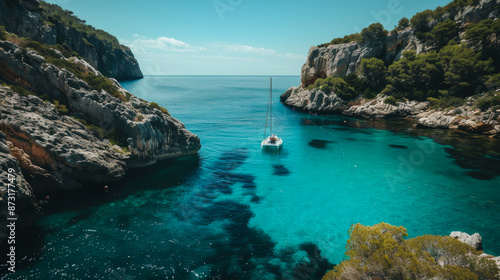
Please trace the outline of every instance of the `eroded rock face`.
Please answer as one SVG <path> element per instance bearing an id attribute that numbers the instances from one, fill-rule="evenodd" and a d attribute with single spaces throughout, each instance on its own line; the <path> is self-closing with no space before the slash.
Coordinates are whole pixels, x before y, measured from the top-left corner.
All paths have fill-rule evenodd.
<path id="1" fill-rule="evenodd" d="M 113 48 L 97 38 L 79 31 L 72 27 L 61 24 L 51 25 L 45 23 L 42 19 L 42 9 L 38 0 L 0 0 L 0 25 L 4 25 L 7 31 L 14 33 L 22 37 L 28 37 L 45 44 L 54 45 L 57 43 L 65 42 L 69 47 L 77 52 L 95 68 L 105 75 L 121 80 L 142 78 L 143 76 L 137 61 L 128 47 L 124 46 L 120 46 L 120 48 Z"/>
<path id="2" fill-rule="evenodd" d="M 2 222 L 2 226 L 0 229 L 0 239 L 7 237 L 7 229 L 4 223 L 8 217 L 13 217 L 9 214 L 8 207 L 8 201 L 15 203 L 15 217 L 19 219 L 15 224 L 20 225 L 29 223 L 36 219 L 39 214 L 38 204 L 34 195 L 31 187 L 27 182 L 16 159 L 11 153 L 5 133 L 0 132 L 0 218 Z M 9 200 L 9 188 L 11 191 L 11 197 L 15 197 Z"/>
<path id="3" fill-rule="evenodd" d="M 69 117 L 60 115 L 53 104 L 44 102 L 36 96 L 21 96 L 4 87 L 0 87 L 0 99 L 3 105 L 0 109 L 0 130 L 4 132 L 10 144 L 10 149 L 18 160 L 27 178 L 33 185 L 37 192 L 48 192 L 60 189 L 70 189 L 80 187 L 82 181 L 98 182 L 115 181 L 125 176 L 126 156 L 116 152 L 108 142 L 99 140 L 88 131 L 83 124 Z"/>
<path id="4" fill-rule="evenodd" d="M 282 102 L 291 107 L 304 111 L 309 111 L 327 114 L 330 113 L 340 113 L 344 110 L 348 108 L 347 103 L 341 99 L 334 93 L 329 94 L 317 89 L 309 90 L 305 90 L 300 87 L 292 87 L 285 92 L 280 98 Z"/>
<path id="5" fill-rule="evenodd" d="M 418 54 L 433 48 L 431 46 L 427 46 L 415 37 L 414 31 L 409 27 L 404 30 L 390 34 L 382 40 L 372 40 L 365 42 L 353 42 L 322 47 L 312 46 L 309 51 L 307 59 L 302 68 L 301 75 L 301 85 L 304 88 L 313 83 L 318 78 L 323 78 L 328 76 L 339 77 L 358 72 L 362 59 L 376 57 L 388 61 L 399 60 L 403 52 L 407 50 L 413 50 Z M 488 18 L 497 18 L 500 11 L 493 8 L 500 2 L 497 0 L 481 0 L 479 4 L 475 6 L 468 6 L 463 9 L 442 15 L 444 19 L 451 19 L 461 25 L 482 20 Z M 434 25 L 438 22 L 431 22 L 430 26 Z"/>
<path id="6" fill-rule="evenodd" d="M 413 30 L 409 28 L 408 29 L 391 35 L 382 40 L 372 41 L 359 43 L 355 42 L 333 45 L 323 47 L 311 46 L 306 62 L 302 67 L 301 76 L 302 87 L 304 88 L 313 83 L 318 78 L 323 78 L 328 76 L 339 77 L 347 75 L 351 73 L 357 73 L 362 59 L 376 57 L 390 61 L 396 60 L 400 58 L 403 51 L 413 49 L 420 53 L 423 49 L 422 45 L 413 35 Z"/>
<path id="7" fill-rule="evenodd" d="M 485 111 L 482 111 L 474 107 L 474 102 L 478 97 L 469 97 L 467 103 L 454 109 L 434 110 L 430 109 L 421 111 L 409 116 L 411 118 L 417 121 L 418 124 L 425 127 L 438 128 L 443 128 L 456 129 L 474 133 L 494 135 L 500 134 L 500 110 L 495 110 L 495 108 L 491 108 Z"/>
<path id="8" fill-rule="evenodd" d="M 12 142 L 11 150 L 16 154 L 24 171 L 28 171 L 27 179 L 31 182 L 36 192 L 80 187 L 81 182 L 106 182 L 122 179 L 128 168 L 151 165 L 160 160 L 196 154 L 201 147 L 199 138 L 187 130 L 182 123 L 127 92 L 114 80 L 113 84 L 122 97 L 128 96 L 128 100 L 124 101 L 111 95 L 103 90 L 97 91 L 65 69 L 61 69 L 49 63 L 35 51 L 30 50 L 22 51 L 17 45 L 0 40 L 0 78 L 10 83 L 21 85 L 40 96 L 46 96 L 50 100 L 57 100 L 66 106 L 73 115 L 82 118 L 104 130 L 111 129 L 118 131 L 127 138 L 129 153 L 120 147 L 112 146 L 108 140 L 98 140 L 86 126 L 72 117 L 62 115 L 52 103 L 46 102 L 35 96 L 22 96 L 5 87 L 0 88 L 0 130 L 6 134 L 8 141 Z M 66 59 L 86 72 L 91 72 L 95 75 L 101 74 L 85 61 L 73 57 Z"/>
<path id="9" fill-rule="evenodd" d="M 353 116 L 363 117 L 370 118 L 379 118 L 402 117 L 406 117 L 411 115 L 415 115 L 419 113 L 428 108 L 429 102 L 423 102 L 411 101 L 399 102 L 395 105 L 388 104 L 383 101 L 387 98 L 383 95 L 379 95 L 372 100 L 368 101 L 362 100 L 360 105 L 355 105 L 351 106 L 348 110 L 344 111 L 343 114 Z"/>
<path id="10" fill-rule="evenodd" d="M 333 93 L 325 93 L 318 89 L 306 89 L 319 78 L 332 77 L 340 77 L 359 72 L 362 59 L 376 57 L 389 63 L 400 59 L 404 51 L 413 50 L 416 54 L 428 52 L 435 47 L 431 45 L 427 45 L 416 37 L 413 28 L 409 27 L 404 30 L 391 33 L 383 39 L 369 40 L 320 47 L 316 46 L 311 47 L 306 61 L 302 68 L 301 75 L 301 85 L 297 87 L 292 87 L 282 94 L 281 101 L 288 106 L 313 113 L 342 113 L 351 116 L 373 118 L 406 117 L 413 119 L 421 126 L 436 128 L 444 128 L 457 129 L 477 133 L 496 135 L 500 134 L 500 111 L 492 109 L 482 112 L 473 107 L 474 100 L 468 100 L 466 104 L 452 110 L 434 110 L 429 107 L 429 102 L 405 101 L 393 105 L 384 103 L 386 96 L 380 95 L 370 101 L 360 98 L 355 100 L 343 101 Z M 466 24 L 488 18 L 498 18 L 500 11 L 497 7 L 500 0 L 482 0 L 476 5 L 457 10 L 451 10 L 443 16 L 443 20 L 449 19 L 453 20 L 463 29 Z M 438 21 L 428 22 L 431 29 Z M 460 39 L 464 40 L 465 32 L 460 32 Z M 471 99 L 477 99 L 477 95 Z"/>

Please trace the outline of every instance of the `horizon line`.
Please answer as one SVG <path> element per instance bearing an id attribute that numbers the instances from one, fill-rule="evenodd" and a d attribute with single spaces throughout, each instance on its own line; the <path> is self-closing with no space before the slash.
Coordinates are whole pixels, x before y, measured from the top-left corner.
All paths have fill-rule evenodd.
<path id="1" fill-rule="evenodd" d="M 143 76 L 257 76 L 270 77 L 297 76 L 302 76 L 300 75 L 284 74 L 276 75 L 256 74 L 143 74 Z"/>

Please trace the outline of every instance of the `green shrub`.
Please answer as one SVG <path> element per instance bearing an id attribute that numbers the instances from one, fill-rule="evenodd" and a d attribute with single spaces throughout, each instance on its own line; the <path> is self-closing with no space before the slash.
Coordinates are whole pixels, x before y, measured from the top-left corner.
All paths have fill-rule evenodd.
<path id="1" fill-rule="evenodd" d="M 128 146 L 128 140 L 127 142 L 128 137 L 122 130 L 118 129 L 112 129 L 108 130 L 104 130 L 103 133 L 103 137 L 109 140 L 112 146 L 113 145 L 117 145 L 123 148 L 127 148 Z"/>
<path id="2" fill-rule="evenodd" d="M 91 72 L 88 72 L 83 78 L 89 85 L 92 89 L 100 91 L 100 90 L 104 90 L 109 94 L 123 101 L 123 102 L 127 102 L 127 98 L 120 93 L 116 87 L 109 78 L 106 77 L 101 75 L 96 75 Z"/>
<path id="3" fill-rule="evenodd" d="M 89 124 L 87 127 L 87 128 L 96 138 L 100 139 L 104 139 L 104 134 L 105 134 L 103 129 L 99 127 L 92 124 Z"/>
<path id="4" fill-rule="evenodd" d="M 500 105 L 500 94 L 491 92 L 485 96 L 478 98 L 475 102 L 475 106 L 481 110 L 481 111 L 485 111 L 492 107 Z"/>
<path id="5" fill-rule="evenodd" d="M 85 76 L 85 72 L 84 72 L 77 67 L 74 63 L 70 61 L 65 59 L 53 58 L 48 58 L 47 61 L 48 62 L 61 69 L 65 69 L 69 71 L 75 75 L 77 77 L 83 80 Z"/>
<path id="6" fill-rule="evenodd" d="M 383 92 L 384 94 L 393 96 L 397 98 L 406 98 L 412 100 L 425 101 L 430 97 L 435 98 L 439 98 L 440 96 L 457 97 L 463 98 L 474 94 L 476 89 L 481 83 L 479 77 L 492 73 L 493 69 L 491 60 L 481 60 L 481 54 L 475 52 L 462 45 L 450 44 L 441 49 L 439 52 L 434 51 L 424 54 L 416 55 L 414 51 L 407 51 L 403 53 L 403 57 L 388 67 L 387 81 L 387 85 Z"/>
<path id="7" fill-rule="evenodd" d="M 368 88 L 364 91 L 362 96 L 367 99 L 372 99 L 376 97 L 376 93 L 373 92 Z"/>
<path id="8" fill-rule="evenodd" d="M 155 108 L 159 110 L 164 114 L 170 115 L 167 109 L 161 106 L 155 102 L 150 102 L 149 105 L 153 108 Z"/>
<path id="9" fill-rule="evenodd" d="M 438 23 L 426 36 L 429 41 L 434 44 L 437 48 L 441 48 L 447 44 L 451 40 L 458 36 L 458 27 L 456 23 L 449 19 L 445 21 Z"/>
<path id="10" fill-rule="evenodd" d="M 464 98 L 458 97 L 451 97 L 446 95 L 436 98 L 430 97 L 426 100 L 430 101 L 430 105 L 432 109 L 445 109 L 457 107 L 462 106 L 464 103 Z"/>
<path id="11" fill-rule="evenodd" d="M 494 261 L 487 259 L 482 259 L 477 256 L 481 253 L 470 246 L 448 236 L 438 236 L 426 235 L 406 240 L 408 233 L 404 227 L 398 227 L 383 223 L 372 226 L 364 226 L 358 223 L 350 228 L 346 249 L 346 259 L 336 266 L 324 276 L 322 280 L 351 279 L 465 279 L 494 279 L 499 270 Z M 444 263 L 442 267 L 438 262 Z"/>
<path id="12" fill-rule="evenodd" d="M 88 127 L 88 122 L 87 124 L 86 120 L 79 118 L 73 118 L 83 124 L 84 126 Z"/>
<path id="13" fill-rule="evenodd" d="M 330 45 L 334 45 L 347 43 L 354 42 L 358 42 L 362 41 L 361 34 L 357 33 L 353 34 L 343 36 L 345 37 L 340 38 L 336 38 L 331 41 L 331 42 L 318 45 L 318 47 L 325 47 Z"/>
<path id="14" fill-rule="evenodd" d="M 368 84 L 369 88 L 375 91 L 379 91 L 385 87 L 385 79 L 387 72 L 387 70 L 383 61 L 377 58 L 369 58 L 371 59 L 362 58 L 359 70 L 360 74 L 367 79 Z"/>
<path id="15" fill-rule="evenodd" d="M 5 26 L 0 26 L 0 39 L 2 40 L 6 40 L 7 38 L 8 33 L 6 31 Z"/>
<path id="16" fill-rule="evenodd" d="M 29 38 L 23 38 L 22 37 L 20 46 L 25 48 L 29 48 L 37 52 L 42 56 L 46 58 L 49 57 L 55 57 L 56 55 L 52 48 L 47 45 L 39 43 L 38 41 L 35 41 Z"/>
<path id="17" fill-rule="evenodd" d="M 117 88 L 110 79 L 104 76 L 100 75 L 96 75 L 91 72 L 85 72 L 78 68 L 76 64 L 66 59 L 50 58 L 46 61 L 52 64 L 59 68 L 64 68 L 71 72 L 77 77 L 83 80 L 94 90 L 100 91 L 103 90 L 112 96 L 117 98 L 123 101 L 123 102 L 127 102 L 130 98 L 123 95 L 119 92 Z"/>
<path id="18" fill-rule="evenodd" d="M 327 94 L 335 93 L 338 97 L 345 101 L 349 101 L 353 99 L 357 96 L 355 91 L 353 87 L 346 82 L 343 78 L 337 77 L 327 77 L 323 79 L 320 78 L 316 80 L 314 84 L 309 86 L 308 89 L 312 89 L 316 88 L 321 90 Z"/>
<path id="19" fill-rule="evenodd" d="M 388 31 L 384 29 L 383 25 L 379 23 L 373 23 L 361 31 L 361 35 L 362 41 L 366 42 L 373 41 L 377 41 L 382 39 L 386 37 L 388 33 Z"/>
<path id="20" fill-rule="evenodd" d="M 423 11 L 416 14 L 410 19 L 411 26 L 415 29 L 416 32 L 420 32 L 425 35 L 429 30 L 429 25 L 431 21 L 435 18 L 435 12 L 432 10 L 427 10 Z"/>
<path id="21" fill-rule="evenodd" d="M 404 17 L 399 20 L 398 25 L 396 29 L 396 30 L 400 31 L 403 30 L 409 26 L 410 26 L 410 20 L 408 18 Z"/>
<path id="22" fill-rule="evenodd" d="M 385 104 L 388 104 L 396 106 L 397 105 L 397 101 L 396 98 L 392 97 L 394 96 L 390 96 L 384 99 L 384 101 Z"/>
<path id="23" fill-rule="evenodd" d="M 61 44 L 56 44 L 54 47 L 62 53 L 66 58 L 73 57 L 77 57 L 81 59 L 82 58 L 78 53 L 74 51 L 64 42 L 61 46 Z"/>
<path id="24" fill-rule="evenodd" d="M 57 100 L 52 100 L 52 102 L 55 106 L 57 110 L 60 114 L 67 115 L 69 112 L 69 110 L 66 105 L 62 104 Z"/>
<path id="25" fill-rule="evenodd" d="M 128 140 L 127 142 L 128 136 L 121 130 L 116 128 L 110 129 L 104 129 L 100 127 L 93 124 L 89 124 L 84 120 L 80 119 L 76 119 L 86 126 L 87 129 L 97 138 L 101 140 L 108 139 L 111 145 L 116 145 L 121 147 L 124 152 L 128 152 Z"/>
<path id="26" fill-rule="evenodd" d="M 31 95 L 35 95 L 35 96 L 37 95 L 33 92 L 24 88 L 24 87 L 18 85 L 10 84 L 9 87 L 14 91 L 21 95 L 26 96 Z"/>

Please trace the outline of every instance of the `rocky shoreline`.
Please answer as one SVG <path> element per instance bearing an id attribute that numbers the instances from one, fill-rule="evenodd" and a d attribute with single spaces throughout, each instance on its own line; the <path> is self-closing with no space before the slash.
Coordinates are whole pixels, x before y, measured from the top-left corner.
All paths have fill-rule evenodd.
<path id="1" fill-rule="evenodd" d="M 344 43 L 331 43 L 311 47 L 306 60 L 301 70 L 301 85 L 297 87 L 292 87 L 281 95 L 281 102 L 294 109 L 317 114 L 342 114 L 355 117 L 372 118 L 407 118 L 413 120 L 418 126 L 434 128 L 456 129 L 469 132 L 490 135 L 497 138 L 500 133 L 500 113 L 499 106 L 479 109 L 476 101 L 485 95 L 480 93 L 482 90 L 499 95 L 499 91 L 494 92 L 495 87 L 485 85 L 484 81 L 476 88 L 476 92 L 461 105 L 448 108 L 438 108 L 431 106 L 430 102 L 421 102 L 409 100 L 386 100 L 386 96 L 379 94 L 371 99 L 356 97 L 348 101 L 344 100 L 328 89 L 324 90 L 314 83 L 319 79 L 324 79 L 328 77 L 346 78 L 350 75 L 360 76 L 362 59 L 376 58 L 384 62 L 386 66 L 400 59 L 405 51 L 413 51 L 417 55 L 436 50 L 436 46 L 428 40 L 423 40 L 417 29 L 411 26 L 407 26 L 400 29 L 395 29 L 381 38 L 369 37 L 362 40 L 354 40 Z M 486 19 L 497 20 L 500 13 L 498 6 L 499 0 L 481 0 L 474 4 L 457 9 L 452 9 L 440 16 L 442 21 L 448 20 L 454 23 L 457 27 L 456 43 L 467 43 L 465 28 Z M 438 24 L 438 20 L 428 21 L 427 29 L 431 30 Z M 382 89 L 378 89 L 370 94 L 380 93 Z M 498 37 L 493 36 L 492 42 L 497 42 Z M 356 92 L 357 96 L 363 92 Z"/>
<path id="2" fill-rule="evenodd" d="M 292 87 L 281 95 L 281 102 L 294 109 L 312 113 L 327 114 L 341 114 L 354 117 L 371 118 L 406 118 L 412 120 L 419 126 L 433 128 L 456 129 L 469 132 L 490 135 L 493 137 L 499 137 L 500 133 L 500 109 L 490 108 L 486 111 L 482 111 L 474 106 L 474 102 L 478 97 L 470 97 L 464 105 L 458 107 L 447 109 L 432 109 L 428 101 L 424 102 L 410 101 L 398 102 L 394 105 L 384 102 L 387 97 L 381 94 L 377 95 L 374 99 L 360 99 L 355 102 L 348 103 L 339 98 L 333 93 L 327 94 L 318 89 L 314 89 L 310 90 L 299 87 Z"/>

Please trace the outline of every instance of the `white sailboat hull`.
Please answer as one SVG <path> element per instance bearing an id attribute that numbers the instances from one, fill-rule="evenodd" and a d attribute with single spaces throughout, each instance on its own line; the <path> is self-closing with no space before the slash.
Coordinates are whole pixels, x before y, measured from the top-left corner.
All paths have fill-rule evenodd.
<path id="1" fill-rule="evenodd" d="M 273 140 L 271 136 L 268 137 L 262 141 L 261 146 L 262 148 L 267 147 L 279 149 L 282 145 L 283 144 L 283 140 L 280 138 Z"/>

